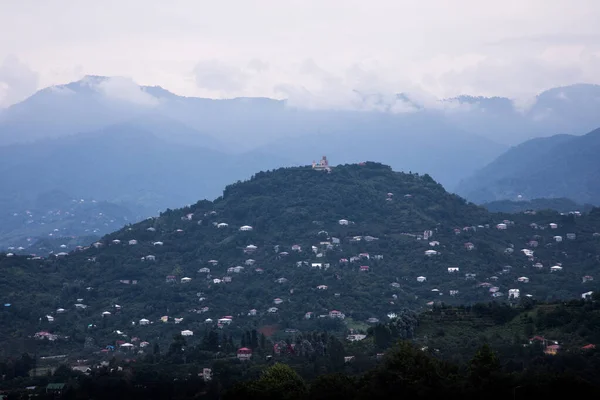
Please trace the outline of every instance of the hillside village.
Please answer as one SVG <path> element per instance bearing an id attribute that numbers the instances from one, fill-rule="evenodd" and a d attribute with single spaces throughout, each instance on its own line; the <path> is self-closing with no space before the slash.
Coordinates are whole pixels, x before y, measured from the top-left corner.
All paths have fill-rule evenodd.
<path id="1" fill-rule="evenodd" d="M 61 192 L 55 191 L 39 197 L 34 204 L 24 203 L 20 209 L 8 207 L 0 201 L 0 249 L 17 254 L 29 254 L 33 253 L 44 254 L 52 252 L 56 253 L 73 250 L 79 245 L 86 245 L 108 233 L 121 228 L 124 224 L 138 221 L 144 218 L 132 212 L 123 205 L 88 199 L 75 199 Z"/>
<path id="2" fill-rule="evenodd" d="M 342 334 L 348 343 L 364 340 L 370 328 L 392 321 L 409 310 L 426 311 L 442 306 L 496 301 L 519 305 L 523 300 L 591 299 L 595 287 L 594 276 L 600 261 L 600 213 L 596 208 L 589 213 L 528 212 L 515 215 L 492 214 L 445 191 L 428 176 L 397 173 L 378 163 L 364 163 L 330 168 L 325 162 L 306 168 L 290 168 L 256 174 L 251 180 L 226 187 L 223 196 L 213 202 L 205 201 L 130 225 L 76 251 L 23 256 L 10 252 L 0 255 L 0 265 L 7 279 L 2 288 L 2 341 L 26 343 L 2 351 L 19 353 L 34 348 L 40 355 L 73 354 L 108 358 L 116 354 L 150 354 L 156 346 L 168 346 L 174 334 L 184 336 L 189 344 L 205 341 L 210 332 L 237 339 L 253 329 L 274 344 L 302 332 L 324 329 Z M 237 358 L 251 358 L 251 351 L 241 345 Z M 35 289 L 35 298 L 26 293 Z"/>

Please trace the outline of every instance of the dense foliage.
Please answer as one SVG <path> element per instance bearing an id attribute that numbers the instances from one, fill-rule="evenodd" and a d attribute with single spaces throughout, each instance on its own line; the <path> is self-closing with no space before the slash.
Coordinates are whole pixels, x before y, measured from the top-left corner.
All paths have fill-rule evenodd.
<path id="1" fill-rule="evenodd" d="M 593 280 L 581 281 L 584 276 L 592 277 L 597 268 L 600 245 L 600 210 L 595 209 L 582 216 L 564 215 L 549 211 L 514 215 L 493 214 L 448 193 L 427 175 L 397 173 L 379 163 L 335 167 L 331 173 L 304 168 L 292 168 L 260 173 L 248 181 L 232 184 L 215 202 L 202 201 L 184 209 L 168 210 L 160 216 L 130 225 L 101 239 L 96 245 L 63 256 L 42 258 L 0 255 L 2 304 L 0 334 L 5 355 L 35 351 L 44 356 L 63 354 L 85 357 L 93 353 L 108 357 L 126 341 L 147 355 L 155 345 L 167 349 L 174 335 L 186 330 L 194 332 L 186 341 L 196 347 L 204 335 L 215 330 L 237 345 L 247 331 L 257 330 L 273 341 L 284 340 L 289 332 L 325 331 L 343 335 L 353 332 L 365 333 L 379 321 L 386 321 L 407 310 L 426 310 L 441 302 L 455 305 L 508 300 L 507 291 L 514 288 L 540 301 L 577 298 L 596 287 Z M 37 332 L 47 332 L 54 340 L 38 340 L 32 336 Z M 495 297 L 483 283 L 496 287 L 503 296 Z M 333 309 L 345 314 L 345 319 L 328 317 Z M 535 251 L 531 258 L 519 250 L 526 247 Z M 550 273 L 550 267 L 561 263 L 563 270 Z M 216 324 L 224 316 L 231 316 L 231 323 Z M 507 230 L 495 229 L 507 219 Z M 243 225 L 252 225 L 252 231 L 239 231 Z M 426 257 L 425 251 L 434 249 L 439 253 Z M 557 229 L 548 229 L 549 223 L 557 223 Z M 563 242 L 556 242 L 555 235 L 564 237 Z M 516 281 L 526 275 L 529 282 Z M 381 343 L 390 342 L 383 333 Z M 451 274 L 447 268 L 460 268 Z M 425 240 L 425 231 L 433 236 Z M 537 247 L 528 246 L 535 239 Z"/>

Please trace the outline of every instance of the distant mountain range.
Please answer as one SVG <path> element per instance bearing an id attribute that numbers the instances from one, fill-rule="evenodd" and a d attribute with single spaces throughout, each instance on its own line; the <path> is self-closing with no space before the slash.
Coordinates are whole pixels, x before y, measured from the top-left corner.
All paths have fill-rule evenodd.
<path id="1" fill-rule="evenodd" d="M 472 201 L 481 203 L 505 199 L 567 198 L 580 203 L 600 204 L 600 156 L 600 128 L 582 136 L 560 135 L 544 138 L 533 139 L 511 149 L 459 185 L 456 192 Z"/>
<path id="2" fill-rule="evenodd" d="M 511 145 L 528 138 L 563 133 L 580 134 L 600 125 L 600 115 L 596 113 L 600 100 L 600 85 L 578 85 L 553 89 L 539 95 L 534 106 L 526 112 L 517 111 L 509 99 L 462 96 L 432 104 L 409 94 L 398 94 L 393 107 L 382 99 L 365 96 L 363 102 L 377 106 L 362 107 L 362 111 L 312 110 L 293 107 L 285 101 L 265 98 L 242 98 L 223 100 L 183 97 L 156 86 L 140 86 L 124 78 L 88 76 L 79 81 L 43 89 L 24 101 L 0 112 L 0 185 L 10 189 L 0 200 L 6 212 L 28 206 L 40 193 L 60 189 L 76 197 L 91 198 L 135 207 L 138 215 L 152 215 L 165 208 L 181 206 L 201 198 L 216 198 L 228 182 L 246 178 L 257 171 L 279 167 L 305 165 L 326 154 L 333 165 L 378 159 L 398 170 L 427 173 L 452 191 L 460 181 L 491 162 Z"/>

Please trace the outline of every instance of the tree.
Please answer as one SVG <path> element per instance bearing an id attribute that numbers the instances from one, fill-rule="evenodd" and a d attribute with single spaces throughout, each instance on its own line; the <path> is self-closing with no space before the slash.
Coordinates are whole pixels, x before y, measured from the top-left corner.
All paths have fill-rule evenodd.
<path id="1" fill-rule="evenodd" d="M 469 372 L 470 380 L 477 386 L 482 386 L 488 383 L 500 369 L 500 365 L 498 357 L 492 350 L 488 344 L 484 344 L 476 353 L 470 362 L 469 367 Z"/>
<path id="2" fill-rule="evenodd" d="M 354 396 L 356 388 L 354 379 L 346 375 L 337 373 L 333 374 L 321 375 L 310 385 L 309 398 L 312 400 L 321 400 L 336 399 L 345 400 L 352 399 Z"/>
<path id="3" fill-rule="evenodd" d="M 329 338 L 327 347 L 328 355 L 331 364 L 334 371 L 339 371 L 343 369 L 345 362 L 345 351 L 343 343 L 335 336 L 331 335 Z"/>

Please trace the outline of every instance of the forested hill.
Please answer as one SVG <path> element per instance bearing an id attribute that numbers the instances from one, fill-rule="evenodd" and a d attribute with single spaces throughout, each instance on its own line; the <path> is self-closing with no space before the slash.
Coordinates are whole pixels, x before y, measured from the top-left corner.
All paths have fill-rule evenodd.
<path id="1" fill-rule="evenodd" d="M 366 330 L 370 324 L 401 314 L 405 309 L 422 310 L 438 303 L 468 304 L 481 301 L 509 301 L 509 294 L 541 300 L 576 298 L 593 289 L 600 249 L 600 209 L 595 209 L 581 216 L 545 212 L 509 215 L 493 214 L 450 194 L 428 176 L 395 172 L 386 166 L 370 162 L 336 167 L 330 173 L 305 167 L 257 173 L 252 179 L 228 186 L 215 202 L 201 201 L 185 209 L 169 210 L 158 217 L 127 226 L 87 248 L 46 258 L 0 255 L 3 278 L 0 283 L 3 307 L 0 340 L 16 345 L 3 351 L 23 351 L 24 339 L 41 330 L 60 337 L 65 351 L 96 352 L 123 337 L 153 343 L 170 342 L 173 334 L 185 330 L 200 333 L 220 325 L 224 332 L 234 337 L 253 327 L 276 337 L 288 330 L 326 329 L 341 332 L 347 329 Z"/>
<path id="2" fill-rule="evenodd" d="M 596 182 L 600 174 L 600 159 L 597 155 L 600 148 L 600 129 L 596 129 L 582 136 L 558 135 L 550 137 L 532 139 L 508 150 L 491 163 L 463 181 L 456 187 L 456 192 L 475 202 L 488 202 L 497 200 L 514 199 L 521 195 L 523 199 L 550 198 L 568 198 L 580 203 L 600 204 L 600 191 Z"/>

